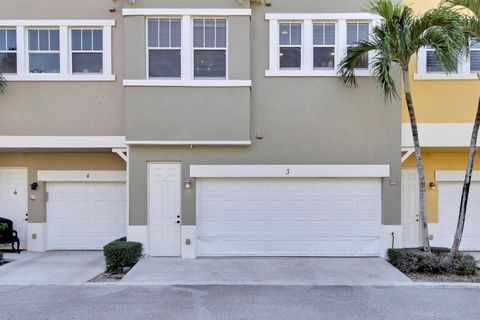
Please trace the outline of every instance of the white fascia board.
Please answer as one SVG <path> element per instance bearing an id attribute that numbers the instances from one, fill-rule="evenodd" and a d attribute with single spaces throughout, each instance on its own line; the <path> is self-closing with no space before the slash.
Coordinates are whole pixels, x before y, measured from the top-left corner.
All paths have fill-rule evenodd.
<path id="1" fill-rule="evenodd" d="M 473 126 L 472 124 L 464 123 L 419 123 L 418 128 L 419 136 L 421 147 L 469 147 L 470 143 Z M 413 141 L 411 127 L 410 123 L 404 123 L 402 126 L 402 147 L 413 147 Z M 480 146 L 480 142 L 476 145 Z"/>
<path id="2" fill-rule="evenodd" d="M 250 16 L 253 11 L 250 9 L 245 9 L 213 8 L 209 9 L 183 8 L 173 8 L 169 9 L 163 8 L 127 8 L 122 10 L 123 16 L 181 16 L 185 15 L 196 16 Z"/>
<path id="3" fill-rule="evenodd" d="M 74 148 L 125 148 L 125 136 L 0 136 L 0 148 L 68 148 L 66 149 Z"/>
<path id="4" fill-rule="evenodd" d="M 424 74 L 416 73 L 418 74 L 414 74 L 413 79 L 416 80 L 478 80 L 478 75 L 476 74 L 432 74 L 430 73 Z"/>
<path id="5" fill-rule="evenodd" d="M 435 180 L 441 182 L 463 182 L 465 178 L 465 170 L 437 170 L 435 173 Z M 480 182 L 480 171 L 473 171 L 472 177 L 472 181 L 475 182 Z"/>
<path id="6" fill-rule="evenodd" d="M 0 26 L 4 27 L 13 26 L 39 27 L 48 26 L 54 27 L 57 26 L 88 27 L 103 26 L 115 26 L 115 20 L 0 20 Z"/>
<path id="7" fill-rule="evenodd" d="M 265 20 L 380 20 L 383 18 L 378 15 L 367 13 L 265 13 Z"/>
<path id="8" fill-rule="evenodd" d="M 190 176 L 197 178 L 308 178 L 312 177 L 325 178 L 378 178 L 390 176 L 390 165 L 190 165 Z"/>
<path id="9" fill-rule="evenodd" d="M 37 170 L 37 177 L 38 181 L 51 182 L 126 182 L 126 171 L 122 170 L 55 170 Z"/>
<path id="10" fill-rule="evenodd" d="M 123 81 L 123 85 L 126 87 L 252 87 L 252 80 L 163 80 L 141 79 L 128 79 Z"/>
<path id="11" fill-rule="evenodd" d="M 177 141 L 126 141 L 125 144 L 128 145 L 220 145 L 220 146 L 224 145 L 245 146 L 250 146 L 252 141 L 226 141 L 204 140 L 206 141 L 195 140 L 183 141 L 179 140 Z"/>
<path id="12" fill-rule="evenodd" d="M 36 81 L 49 82 L 80 82 L 87 81 L 92 82 L 99 81 L 97 82 L 111 81 L 109 82 L 116 81 L 116 75 L 71 75 L 65 76 L 61 75 L 35 74 L 27 74 L 23 76 L 19 75 L 9 74 L 4 74 L 5 80 L 12 82 L 32 82 Z"/>

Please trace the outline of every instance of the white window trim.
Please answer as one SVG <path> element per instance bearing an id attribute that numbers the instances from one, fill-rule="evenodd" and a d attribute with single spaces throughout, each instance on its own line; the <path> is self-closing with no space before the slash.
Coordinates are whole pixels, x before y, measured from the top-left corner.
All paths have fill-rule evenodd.
<path id="1" fill-rule="evenodd" d="M 347 22 L 369 23 L 370 29 L 382 19 L 379 16 L 366 13 L 348 13 L 340 14 L 266 14 L 265 18 L 269 23 L 269 69 L 265 71 L 265 77 L 339 77 L 337 70 L 342 58 L 347 51 Z M 280 69 L 279 62 L 279 24 L 283 22 L 296 22 L 301 21 L 303 29 L 302 54 L 302 69 L 296 70 Z M 336 27 L 335 60 L 335 66 L 333 70 L 315 69 L 313 66 L 313 23 L 335 23 Z M 371 76 L 371 69 L 355 69 L 355 75 L 359 77 Z M 369 53 L 369 61 L 371 61 L 374 53 Z"/>
<path id="2" fill-rule="evenodd" d="M 323 24 L 323 35 L 324 43 L 325 43 L 325 25 L 329 24 L 333 24 L 334 25 L 335 33 L 335 41 L 334 45 L 326 45 L 326 44 L 319 45 L 314 43 L 313 40 L 313 32 L 312 35 L 312 48 L 311 52 L 312 56 L 310 60 L 312 62 L 313 66 L 313 70 L 318 71 L 316 70 L 325 71 L 331 71 L 335 72 L 335 68 L 338 64 L 339 62 L 339 58 L 337 52 L 336 52 L 338 40 L 338 28 L 337 21 L 333 20 L 334 21 L 328 21 L 322 20 L 324 21 L 312 21 L 313 24 L 312 29 L 315 24 Z M 334 65 L 333 69 L 325 68 L 315 68 L 314 63 L 314 54 L 315 48 L 331 48 L 333 47 L 335 52 L 334 61 Z"/>
<path id="3" fill-rule="evenodd" d="M 426 60 L 427 49 L 423 47 L 419 50 L 417 58 L 417 72 L 413 76 L 414 80 L 478 80 L 478 76 L 476 72 L 471 72 L 470 67 L 470 58 L 465 56 L 459 64 L 458 72 L 455 72 L 448 74 L 442 72 L 428 73 L 427 70 L 427 58 Z"/>
<path id="4" fill-rule="evenodd" d="M 18 56 L 18 44 L 16 50 L 8 50 L 8 36 L 6 31 L 6 49 L 5 51 L 1 50 L 0 49 L 0 54 L 12 54 L 14 53 L 17 58 Z M 15 28 L 9 27 L 0 27 L 0 30 L 4 30 L 9 31 L 7 30 L 12 30 L 16 31 L 17 30 Z M 7 75 L 8 74 L 3 72 L 3 76 Z M 17 66 L 17 73 L 18 71 L 18 64 Z M 16 38 L 19 36 L 15 35 Z M 16 34 L 18 32 L 15 32 L 15 33 Z M 10 74 L 13 74 L 11 73 L 7 73 Z"/>
<path id="5" fill-rule="evenodd" d="M 69 74 L 75 76 L 79 75 L 80 76 L 97 76 L 105 74 L 103 73 L 73 73 L 73 55 L 76 53 L 80 54 L 85 53 L 102 53 L 102 71 L 104 68 L 104 64 L 105 62 L 103 46 L 104 45 L 103 36 L 103 29 L 98 27 L 73 27 L 68 29 L 68 34 L 69 62 Z M 72 46 L 72 30 L 78 30 L 82 31 L 86 30 L 97 31 L 102 31 L 102 50 L 93 50 L 93 31 L 92 34 L 92 50 L 73 50 Z M 81 45 L 83 46 L 83 41 Z M 82 35 L 81 37 L 83 37 L 83 33 Z"/>
<path id="6" fill-rule="evenodd" d="M 190 176 L 197 178 L 343 178 L 383 178 L 390 177 L 390 165 L 190 165 Z"/>
<path id="7" fill-rule="evenodd" d="M 115 20 L 0 20 L 0 27 L 15 27 L 17 31 L 17 74 L 4 74 L 4 78 L 8 81 L 107 81 L 115 81 L 116 77 L 112 73 L 112 27 L 115 26 Z M 71 66 L 70 29 L 75 28 L 103 28 L 103 74 L 72 74 Z M 28 41 L 28 29 L 45 28 L 60 30 L 60 74 L 33 74 L 29 73 L 29 63 L 28 58 L 29 54 Z"/>
<path id="8" fill-rule="evenodd" d="M 38 73 L 30 73 L 30 54 L 58 54 L 59 58 L 59 65 L 60 69 L 58 73 L 41 73 L 41 75 L 47 77 L 61 75 L 63 70 L 62 69 L 63 58 L 61 53 L 62 47 L 61 38 L 63 30 L 63 27 L 59 28 L 55 27 L 33 27 L 25 29 L 25 33 L 26 32 L 25 36 L 27 40 L 26 45 L 26 53 L 25 57 L 27 74 L 27 76 L 37 77 Z M 39 34 L 41 30 L 45 30 L 49 32 L 48 40 L 49 50 L 40 50 L 40 36 Z M 59 31 L 59 50 L 50 50 L 51 43 L 50 36 L 51 31 Z M 37 42 L 38 50 L 31 50 L 29 47 L 30 40 L 29 35 L 29 31 L 38 31 L 38 44 Z"/>
<path id="9" fill-rule="evenodd" d="M 189 80 L 167 79 L 165 80 L 152 79 L 130 79 L 122 81 L 125 87 L 252 87 L 252 81 L 250 80 Z"/>
<path id="10" fill-rule="evenodd" d="M 252 10 L 250 9 L 223 9 L 219 8 L 215 9 L 199 9 L 191 8 L 193 9 L 175 8 L 170 9 L 158 8 L 128 8 L 122 10 L 123 16 L 185 16 L 251 16 Z"/>

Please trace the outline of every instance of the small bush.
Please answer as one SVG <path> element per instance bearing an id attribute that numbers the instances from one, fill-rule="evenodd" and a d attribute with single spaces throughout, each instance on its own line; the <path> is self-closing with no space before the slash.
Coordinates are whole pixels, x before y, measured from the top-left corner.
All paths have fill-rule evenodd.
<path id="1" fill-rule="evenodd" d="M 130 267 L 136 264 L 142 254 L 142 247 L 141 243 L 134 242 L 130 242 L 126 241 L 126 238 L 121 238 L 110 243 L 104 246 L 104 254 L 106 261 L 107 269 L 112 271 L 116 271 L 120 270 L 124 267 Z"/>
<path id="2" fill-rule="evenodd" d="M 410 273 L 429 273 L 433 274 L 446 273 L 462 275 L 473 275 L 476 271 L 476 263 L 474 257 L 470 255 L 462 253 L 455 257 L 452 263 L 447 265 L 445 261 L 450 249 L 444 248 L 432 248 L 432 253 L 427 253 L 423 251 L 423 248 L 406 248 L 404 249 L 388 249 L 388 258 L 390 263 L 403 272 Z"/>
<path id="3" fill-rule="evenodd" d="M 3 259 L 3 252 L 0 252 L 0 263 Z"/>

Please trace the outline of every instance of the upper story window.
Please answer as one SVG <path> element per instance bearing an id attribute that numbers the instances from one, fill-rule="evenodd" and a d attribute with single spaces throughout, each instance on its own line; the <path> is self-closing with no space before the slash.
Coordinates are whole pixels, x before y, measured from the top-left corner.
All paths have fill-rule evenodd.
<path id="1" fill-rule="evenodd" d="M 336 34 L 336 27 L 335 23 L 313 23 L 313 43 L 314 51 L 313 55 L 314 63 L 314 69 L 321 69 L 332 70 L 335 68 Z"/>
<path id="2" fill-rule="evenodd" d="M 480 41 L 473 41 L 471 42 L 470 61 L 470 71 L 473 72 L 480 72 Z"/>
<path id="3" fill-rule="evenodd" d="M 60 48 L 59 29 L 28 29 L 28 59 L 29 73 L 52 73 L 50 74 L 60 73 Z"/>
<path id="4" fill-rule="evenodd" d="M 347 25 L 347 44 L 349 47 L 361 41 L 365 41 L 369 39 L 370 27 L 370 23 L 365 23 L 349 22 Z M 363 55 L 361 59 L 356 63 L 356 68 L 361 69 L 368 69 L 369 61 L 368 53 Z"/>
<path id="5" fill-rule="evenodd" d="M 16 73 L 17 69 L 17 58 L 16 29 L 0 29 L 0 74 L 12 74 Z"/>
<path id="6" fill-rule="evenodd" d="M 194 78 L 198 79 L 207 78 L 212 78 L 225 79 L 227 75 L 227 19 L 193 19 L 193 44 L 194 66 Z"/>
<path id="7" fill-rule="evenodd" d="M 148 22 L 148 73 L 150 78 L 181 78 L 181 18 L 150 18 Z"/>
<path id="8" fill-rule="evenodd" d="M 319 76 L 338 77 L 337 70 L 340 62 L 350 47 L 361 41 L 369 40 L 371 27 L 382 19 L 379 16 L 367 13 L 310 13 L 306 14 L 296 13 L 267 13 L 265 17 L 269 22 L 270 47 L 269 68 L 265 73 L 266 76 L 309 77 Z M 356 66 L 356 76 L 370 76 L 369 54 L 365 54 Z"/>
<path id="9" fill-rule="evenodd" d="M 71 29 L 71 66 L 73 74 L 103 74 L 103 31 L 98 29 Z"/>
<path id="10" fill-rule="evenodd" d="M 115 24 L 115 20 L 0 20 L 0 71 L 5 77 L 7 81 L 112 81 L 116 78 L 112 73 L 112 28 Z"/>
<path id="11" fill-rule="evenodd" d="M 280 69 L 301 69 L 302 61 L 302 24 L 294 22 L 295 23 L 279 23 L 279 40 L 280 50 L 279 54 L 280 64 Z"/>

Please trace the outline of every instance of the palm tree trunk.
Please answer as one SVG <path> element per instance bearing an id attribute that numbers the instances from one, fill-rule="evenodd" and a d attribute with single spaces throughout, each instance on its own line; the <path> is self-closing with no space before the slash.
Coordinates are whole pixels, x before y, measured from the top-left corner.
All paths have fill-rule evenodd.
<path id="1" fill-rule="evenodd" d="M 426 210 L 426 187 L 424 167 L 421 152 L 416 117 L 410 87 L 409 72 L 408 68 L 404 68 L 402 71 L 404 86 L 404 91 L 409 115 L 411 124 L 412 133 L 415 152 L 419 179 L 419 214 L 421 222 L 423 247 L 425 252 L 431 252 L 430 246 Z"/>
<path id="2" fill-rule="evenodd" d="M 480 124 L 480 98 L 478 104 L 477 112 L 471 137 L 469 156 L 467 166 L 463 189 L 460 206 L 458 222 L 457 223 L 457 227 L 452 247 L 448 256 L 447 262 L 452 262 L 453 259 L 458 253 L 463 234 L 466 215 L 468 201 L 474 164 L 477 145 L 477 141 Z"/>

